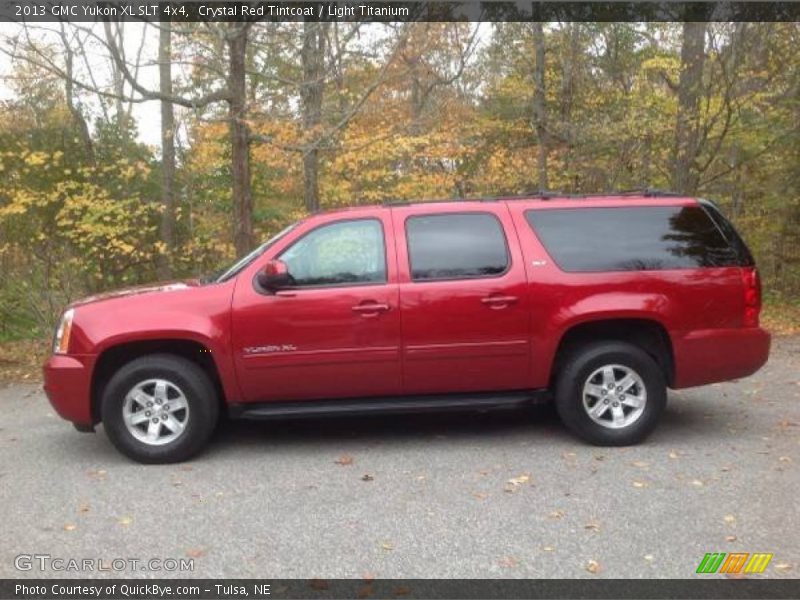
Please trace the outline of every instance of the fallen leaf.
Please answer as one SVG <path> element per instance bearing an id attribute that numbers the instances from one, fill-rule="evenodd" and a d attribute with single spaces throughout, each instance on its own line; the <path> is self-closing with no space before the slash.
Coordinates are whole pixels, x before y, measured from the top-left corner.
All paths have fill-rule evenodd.
<path id="1" fill-rule="evenodd" d="M 562 458 L 566 460 L 570 460 L 576 458 L 576 456 L 577 456 L 575 452 L 563 452 L 562 454 Z"/>
<path id="2" fill-rule="evenodd" d="M 381 543 L 381 547 L 385 550 L 390 551 L 394 549 L 394 547 L 393 543 L 389 541 L 386 541 Z"/>
<path id="3" fill-rule="evenodd" d="M 82 513 L 88 513 L 90 510 L 90 506 L 87 504 L 81 504 L 79 507 L 79 512 Z"/>
<path id="4" fill-rule="evenodd" d="M 600 527 L 598 523 L 594 522 L 590 522 L 583 527 L 587 530 L 595 531 L 596 532 L 600 530 Z"/>
<path id="5" fill-rule="evenodd" d="M 511 556 L 507 556 L 502 559 L 498 563 L 500 567 L 507 568 L 515 568 L 518 564 L 518 560 Z"/>
<path id="6" fill-rule="evenodd" d="M 648 463 L 644 461 L 634 461 L 631 463 L 629 463 L 633 466 L 639 468 L 646 469 L 649 467 L 649 463 Z"/>
<path id="7" fill-rule="evenodd" d="M 329 586 L 328 582 L 322 579 L 311 579 L 309 584 L 312 589 L 319 590 L 328 590 Z"/>
<path id="8" fill-rule="evenodd" d="M 552 546 L 545 546 L 541 548 L 543 549 L 542 550 L 546 552 L 552 552 L 556 549 Z"/>
<path id="9" fill-rule="evenodd" d="M 181 471 L 191 471 L 193 470 L 193 466 L 189 465 L 182 465 L 180 468 Z"/>
<path id="10" fill-rule="evenodd" d="M 644 488 L 647 486 L 646 482 L 640 481 L 635 479 L 632 483 L 633 486 L 637 488 Z"/>
<path id="11" fill-rule="evenodd" d="M 782 456 L 778 458 L 780 462 L 791 462 L 791 458 L 788 456 Z"/>
<path id="12" fill-rule="evenodd" d="M 705 486 L 704 485 L 704 484 L 701 480 L 695 479 L 691 481 L 691 484 L 697 487 Z"/>
<path id="13" fill-rule="evenodd" d="M 125 527 L 129 526 L 133 521 L 133 519 L 129 516 L 124 516 L 119 519 L 118 523 L 124 527 Z"/>
<path id="14" fill-rule="evenodd" d="M 736 522 L 736 518 L 733 514 L 729 514 L 724 516 L 724 519 L 725 523 L 729 524 L 733 524 Z"/>
<path id="15" fill-rule="evenodd" d="M 376 576 L 374 573 L 368 572 L 366 572 L 362 574 L 362 580 L 366 582 L 372 582 L 375 580 Z"/>
<path id="16" fill-rule="evenodd" d="M 606 457 L 603 455 L 595 455 L 594 458 L 597 461 L 604 461 Z"/>
<path id="17" fill-rule="evenodd" d="M 196 548 L 194 549 L 190 549 L 186 551 L 186 555 L 191 558 L 199 558 L 206 555 L 207 553 L 204 549 Z"/>
<path id="18" fill-rule="evenodd" d="M 680 458 L 681 455 L 677 452 L 675 450 L 671 450 L 669 453 L 669 458 L 672 459 L 676 459 Z"/>
<path id="19" fill-rule="evenodd" d="M 725 537 L 725 540 L 729 542 L 733 542 L 737 540 L 737 536 L 735 535 L 729 535 Z"/>
<path id="20" fill-rule="evenodd" d="M 92 469 L 87 472 L 87 476 L 92 479 L 97 480 L 104 480 L 108 471 L 101 469 L 96 470 Z"/>
<path id="21" fill-rule="evenodd" d="M 360 588 L 357 593 L 357 598 L 361 599 L 368 598 L 372 595 L 373 591 L 372 583 L 367 583 Z"/>
<path id="22" fill-rule="evenodd" d="M 517 486 L 521 485 L 530 481 L 530 474 L 526 473 L 514 478 L 509 479 L 507 483 L 512 485 Z"/>
<path id="23" fill-rule="evenodd" d="M 368 474 L 364 474 L 361 478 L 361 480 L 366 482 L 373 481 L 374 479 L 374 477 Z"/>
<path id="24" fill-rule="evenodd" d="M 512 493 L 516 491 L 522 485 L 530 481 L 530 474 L 526 473 L 508 480 L 503 490 L 508 493 Z"/>
<path id="25" fill-rule="evenodd" d="M 473 492 L 472 495 L 476 498 L 482 500 L 486 499 L 488 496 L 488 494 L 483 492 Z"/>
<path id="26" fill-rule="evenodd" d="M 777 571 L 782 572 L 786 572 L 792 569 L 792 565 L 788 563 L 784 562 L 779 562 L 781 563 L 776 563 L 773 568 Z"/>
<path id="27" fill-rule="evenodd" d="M 343 466 L 348 466 L 353 464 L 354 460 L 352 456 L 346 454 L 342 454 L 334 463 Z"/>
<path id="28" fill-rule="evenodd" d="M 651 554 L 647 554 L 643 557 L 645 561 L 651 562 L 654 560 L 654 556 Z"/>
<path id="29" fill-rule="evenodd" d="M 599 562 L 593 559 L 589 561 L 588 562 L 586 566 L 586 570 L 593 574 L 597 574 L 600 570 L 601 568 Z"/>
<path id="30" fill-rule="evenodd" d="M 555 519 L 559 519 L 563 518 L 565 513 L 561 510 L 554 510 L 556 511 L 552 511 L 549 515 L 550 518 Z"/>
<path id="31" fill-rule="evenodd" d="M 63 526 L 64 531 L 70 532 L 76 530 L 77 526 L 76 525 L 71 523 L 68 523 Z"/>

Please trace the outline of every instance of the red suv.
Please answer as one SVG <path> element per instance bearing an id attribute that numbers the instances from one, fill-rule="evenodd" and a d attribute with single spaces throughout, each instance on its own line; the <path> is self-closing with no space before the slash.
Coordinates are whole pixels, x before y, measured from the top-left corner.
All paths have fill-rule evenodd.
<path id="1" fill-rule="evenodd" d="M 84 432 L 102 421 L 110 440 L 126 455 L 142 462 L 171 462 L 189 458 L 207 443 L 220 416 L 264 419 L 316 415 L 517 407 L 551 391 L 563 422 L 581 438 L 597 445 L 625 445 L 639 442 L 653 430 L 666 404 L 666 391 L 748 376 L 767 361 L 771 336 L 759 327 L 760 281 L 751 254 L 732 226 L 710 202 L 683 197 L 641 193 L 585 198 L 539 197 L 399 204 L 324 212 L 293 224 L 214 278 L 120 291 L 75 302 L 63 315 L 45 369 L 45 390 L 58 413 Z"/>

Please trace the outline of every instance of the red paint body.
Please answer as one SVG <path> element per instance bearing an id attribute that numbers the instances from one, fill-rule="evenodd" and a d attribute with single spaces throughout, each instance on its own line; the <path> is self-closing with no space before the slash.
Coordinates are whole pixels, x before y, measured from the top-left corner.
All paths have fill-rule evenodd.
<path id="1" fill-rule="evenodd" d="M 98 419 L 92 408 L 95 367 L 101 354 L 119 345 L 150 340 L 183 340 L 198 343 L 211 353 L 227 404 L 458 392 L 539 389 L 548 387 L 559 343 L 571 328 L 582 323 L 612 319 L 641 319 L 660 324 L 668 335 L 673 363 L 670 386 L 678 389 L 746 376 L 758 370 L 768 359 L 770 335 L 745 318 L 745 268 L 737 267 L 568 274 L 557 267 L 524 219 L 525 210 L 576 207 L 576 199 L 424 203 L 397 207 L 366 207 L 320 214 L 305 220 L 230 281 L 202 285 L 196 282 L 161 288 L 142 288 L 77 302 L 68 355 L 53 355 L 45 366 L 45 389 L 55 408 L 63 418 L 84 426 Z M 268 295 L 254 283 L 261 269 L 296 240 L 324 223 L 365 218 L 380 219 L 384 230 L 388 279 L 387 283 L 289 290 Z M 482 279 L 411 282 L 404 223 L 408 216 L 448 213 L 489 212 L 499 219 L 507 239 L 511 265 L 502 276 Z M 579 201 L 581 207 L 694 205 L 695 199 L 606 197 Z"/>

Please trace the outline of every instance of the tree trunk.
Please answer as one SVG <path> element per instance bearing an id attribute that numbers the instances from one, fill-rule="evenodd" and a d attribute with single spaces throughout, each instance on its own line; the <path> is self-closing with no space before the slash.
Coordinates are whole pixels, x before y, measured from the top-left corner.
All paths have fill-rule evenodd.
<path id="1" fill-rule="evenodd" d="M 317 144 L 318 129 L 321 123 L 321 115 L 325 76 L 324 70 L 325 60 L 326 29 L 328 24 L 316 22 L 305 21 L 303 27 L 303 43 L 301 56 L 303 75 L 301 87 L 302 119 L 305 136 L 304 143 L 306 147 L 303 154 L 304 194 L 305 209 L 312 213 L 320 208 L 319 188 L 319 152 Z"/>
<path id="2" fill-rule="evenodd" d="M 575 102 L 576 84 L 576 74 L 580 52 L 580 42 L 581 24 L 576 22 L 565 24 L 565 32 L 569 41 L 568 50 L 565 54 L 562 63 L 563 76 L 561 86 L 560 126 L 566 147 L 564 155 L 564 164 L 563 169 L 565 177 L 570 179 L 572 191 L 580 192 L 580 184 L 578 174 L 578 170 L 573 167 L 576 141 L 575 128 L 573 121 L 573 107 Z"/>
<path id="3" fill-rule="evenodd" d="M 690 194 L 695 193 L 698 183 L 698 174 L 694 168 L 698 150 L 698 135 L 699 101 L 701 96 L 703 71 L 705 59 L 705 42 L 706 24 L 701 22 L 686 22 L 683 26 L 683 39 L 681 53 L 681 66 L 678 89 L 678 111 L 676 120 L 674 156 L 672 168 L 672 187 L 676 192 Z"/>
<path id="4" fill-rule="evenodd" d="M 533 41 L 535 52 L 535 63 L 533 75 L 534 84 L 533 103 L 533 120 L 538 142 L 538 186 L 541 191 L 549 188 L 547 163 L 548 159 L 546 111 L 545 101 L 546 97 L 545 82 L 545 47 L 543 27 L 542 22 L 532 22 Z"/>
<path id="5" fill-rule="evenodd" d="M 175 127 L 174 108 L 171 102 L 161 99 L 162 188 L 162 213 L 160 225 L 160 237 L 165 247 L 165 252 L 158 254 L 157 272 L 159 279 L 167 279 L 172 277 L 171 259 L 175 248 L 175 174 L 176 170 L 175 157 Z M 160 91 L 166 95 L 172 95 L 171 50 L 171 24 L 168 20 L 160 24 L 158 57 L 160 82 Z"/>
<path id="6" fill-rule="evenodd" d="M 75 100 L 73 81 L 73 66 L 74 54 L 65 42 L 64 49 L 65 53 L 66 75 L 65 81 L 65 100 L 70 113 L 78 129 L 80 138 L 85 150 L 89 163 L 96 166 L 96 158 L 94 146 L 89 128 L 85 118 L 82 113 Z"/>
<path id="7" fill-rule="evenodd" d="M 246 119 L 246 49 L 249 23 L 232 23 L 227 41 L 229 53 L 228 89 L 230 93 L 229 104 L 229 127 L 231 142 L 231 175 L 232 179 L 234 242 L 237 255 L 243 255 L 250 251 L 254 244 L 253 221 L 253 204 L 251 184 L 249 145 L 249 131 Z"/>

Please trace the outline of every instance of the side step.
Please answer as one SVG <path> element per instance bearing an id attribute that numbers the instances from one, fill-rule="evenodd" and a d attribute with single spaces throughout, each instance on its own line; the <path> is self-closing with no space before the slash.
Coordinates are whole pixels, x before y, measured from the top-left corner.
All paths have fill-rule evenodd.
<path id="1" fill-rule="evenodd" d="M 229 406 L 229 413 L 232 418 L 253 419 L 276 419 L 310 417 L 326 417 L 375 414 L 394 414 L 432 412 L 513 409 L 532 404 L 541 397 L 542 392 L 532 391 L 504 393 L 454 394 L 440 395 L 333 400 L 280 402 L 252 404 L 234 404 Z"/>

